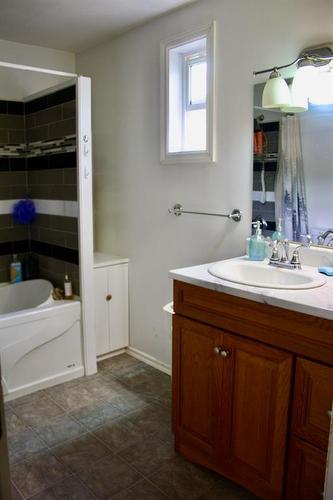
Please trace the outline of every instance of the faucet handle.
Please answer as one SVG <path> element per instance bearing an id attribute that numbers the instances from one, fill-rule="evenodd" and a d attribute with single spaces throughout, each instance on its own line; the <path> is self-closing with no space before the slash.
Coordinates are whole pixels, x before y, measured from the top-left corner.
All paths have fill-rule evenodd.
<path id="1" fill-rule="evenodd" d="M 300 255 L 299 250 L 302 246 L 303 245 L 300 245 L 294 249 L 292 255 L 290 262 L 295 268 L 296 269 L 301 269 Z"/>
<path id="2" fill-rule="evenodd" d="M 270 243 L 270 246 L 272 246 L 272 251 L 270 259 L 270 262 L 277 262 L 281 259 L 279 259 L 279 255 L 277 241 L 272 241 L 274 242 Z"/>

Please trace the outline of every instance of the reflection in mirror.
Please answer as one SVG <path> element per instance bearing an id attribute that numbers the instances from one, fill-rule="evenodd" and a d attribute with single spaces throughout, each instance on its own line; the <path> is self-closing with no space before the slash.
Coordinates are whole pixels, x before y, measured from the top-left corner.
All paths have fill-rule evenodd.
<path id="1" fill-rule="evenodd" d="M 268 237 L 278 228 L 279 219 L 282 218 L 282 231 L 285 238 L 306 244 L 310 239 L 315 244 L 333 247 L 333 117 L 333 104 L 317 105 L 309 104 L 308 111 L 301 113 L 285 113 L 278 109 L 265 109 L 261 107 L 264 84 L 257 84 L 254 88 L 254 135 L 253 220 L 262 219 L 268 223 L 264 231 Z"/>

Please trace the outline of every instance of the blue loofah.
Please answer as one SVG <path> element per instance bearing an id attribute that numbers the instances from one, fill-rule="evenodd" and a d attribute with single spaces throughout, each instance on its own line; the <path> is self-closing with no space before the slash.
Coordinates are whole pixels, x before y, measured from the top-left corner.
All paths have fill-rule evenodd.
<path id="1" fill-rule="evenodd" d="M 28 199 L 24 199 L 26 200 L 21 200 L 16 203 L 13 208 L 13 212 L 12 214 L 15 221 L 21 224 L 28 224 L 34 221 L 36 217 L 36 210 L 35 205 L 33 201 Z"/>

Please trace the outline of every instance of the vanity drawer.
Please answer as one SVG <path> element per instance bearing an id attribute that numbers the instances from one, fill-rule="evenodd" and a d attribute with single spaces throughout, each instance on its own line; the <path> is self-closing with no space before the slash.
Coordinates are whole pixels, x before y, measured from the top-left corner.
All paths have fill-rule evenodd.
<path id="1" fill-rule="evenodd" d="M 332 408 L 333 392 L 333 368 L 321 364 L 298 358 L 296 366 L 296 372 L 294 402 L 292 427 L 293 433 L 311 443 L 323 449 L 327 449 L 328 443 L 330 424 L 330 413 Z"/>

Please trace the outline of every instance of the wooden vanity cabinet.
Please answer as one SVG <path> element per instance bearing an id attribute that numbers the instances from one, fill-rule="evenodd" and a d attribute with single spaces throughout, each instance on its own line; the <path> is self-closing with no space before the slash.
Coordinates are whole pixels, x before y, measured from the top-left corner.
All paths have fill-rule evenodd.
<path id="1" fill-rule="evenodd" d="M 304 359 L 309 349 L 311 328 L 319 341 L 326 341 L 325 363 L 333 354 L 333 322 L 322 320 L 187 284 L 175 281 L 174 289 L 173 358 L 173 423 L 176 450 L 190 460 L 210 468 L 247 488 L 261 498 L 269 500 L 286 498 L 296 500 L 315 500 L 324 489 L 325 464 L 329 425 L 328 411 L 333 397 L 333 367 L 319 362 L 324 345 L 314 347 L 315 359 Z M 297 326 L 293 318 L 295 313 Z"/>
<path id="2" fill-rule="evenodd" d="M 329 367 L 321 364 L 298 358 L 296 365 L 295 389 L 294 393 L 293 412 L 292 430 L 294 434 L 301 438 L 322 449 L 327 450 L 328 445 L 333 396 L 333 367 Z"/>

